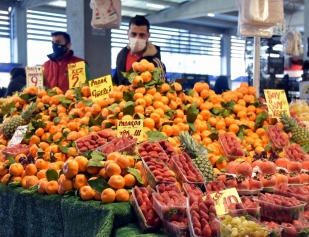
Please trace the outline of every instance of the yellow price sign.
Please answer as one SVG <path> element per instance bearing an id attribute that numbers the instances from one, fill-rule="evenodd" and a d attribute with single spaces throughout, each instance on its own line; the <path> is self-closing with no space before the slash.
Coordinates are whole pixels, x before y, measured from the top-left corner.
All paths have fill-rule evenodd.
<path id="1" fill-rule="evenodd" d="M 113 87 L 111 75 L 107 75 L 107 76 L 102 77 L 89 81 L 89 83 L 92 99 L 94 101 L 100 100 L 108 97 L 109 93 L 109 92 L 113 91 Z"/>
<path id="2" fill-rule="evenodd" d="M 217 215 L 219 216 L 224 215 L 228 213 L 228 206 L 232 203 L 241 203 L 241 200 L 235 187 L 230 189 L 223 190 L 212 194 L 211 195 L 215 203 L 215 207 Z"/>
<path id="3" fill-rule="evenodd" d="M 287 99 L 286 94 L 284 90 L 271 90 L 265 89 L 264 92 L 268 109 L 268 113 L 270 118 L 281 118 L 280 113 L 285 113 L 288 115 L 290 115 L 289 105 Z"/>
<path id="4" fill-rule="evenodd" d="M 128 136 L 131 135 L 135 138 L 137 138 L 140 143 L 143 139 L 143 120 L 139 119 L 135 119 L 137 120 L 118 120 L 117 127 L 117 136 L 120 137 L 124 134 Z"/>
<path id="5" fill-rule="evenodd" d="M 81 87 L 86 81 L 86 75 L 85 66 L 85 62 L 83 61 L 80 62 L 68 64 L 68 72 L 69 84 L 69 88 Z"/>

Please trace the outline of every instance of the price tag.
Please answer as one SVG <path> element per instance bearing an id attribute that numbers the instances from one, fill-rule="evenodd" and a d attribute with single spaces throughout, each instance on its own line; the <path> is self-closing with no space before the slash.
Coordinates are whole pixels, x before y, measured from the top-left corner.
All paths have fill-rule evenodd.
<path id="1" fill-rule="evenodd" d="M 286 95 L 284 90 L 269 90 L 265 89 L 264 92 L 268 109 L 268 113 L 270 118 L 281 118 L 280 113 L 285 113 L 288 115 L 290 115 L 289 106 Z"/>
<path id="2" fill-rule="evenodd" d="M 124 134 L 128 136 L 128 135 L 132 135 L 133 137 L 138 139 L 138 140 L 140 143 L 143 139 L 143 120 L 139 119 L 140 120 L 136 119 L 137 120 L 118 120 L 117 127 L 117 136 L 120 137 Z"/>
<path id="3" fill-rule="evenodd" d="M 34 66 L 32 67 L 28 66 L 24 69 L 26 69 L 26 81 L 27 87 L 34 86 L 35 86 L 39 89 L 37 90 L 42 90 L 44 89 L 43 76 L 43 71 L 42 66 Z"/>
<path id="4" fill-rule="evenodd" d="M 9 148 L 18 144 L 20 144 L 23 139 L 23 137 L 27 130 L 27 125 L 23 125 L 25 126 L 19 126 L 16 130 L 8 146 L 8 148 Z"/>
<path id="5" fill-rule="evenodd" d="M 230 189 L 228 189 L 220 191 L 216 193 L 211 194 L 211 196 L 214 200 L 215 202 L 215 206 L 216 212 L 218 216 L 224 215 L 228 213 L 228 206 L 232 203 L 241 203 L 241 200 L 235 187 Z"/>
<path id="6" fill-rule="evenodd" d="M 86 81 L 86 80 L 85 62 L 83 61 L 75 63 L 69 64 L 68 65 L 69 88 L 81 87 Z"/>
<path id="7" fill-rule="evenodd" d="M 113 91 L 113 87 L 111 74 L 106 76 L 102 77 L 89 81 L 90 89 L 93 102 L 94 101 L 100 100 L 108 97 L 109 93 L 109 92 Z"/>

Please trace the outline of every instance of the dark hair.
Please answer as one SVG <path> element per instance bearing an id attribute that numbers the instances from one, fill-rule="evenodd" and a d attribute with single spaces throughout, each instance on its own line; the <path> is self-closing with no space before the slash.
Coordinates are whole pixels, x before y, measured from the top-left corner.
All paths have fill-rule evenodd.
<path id="1" fill-rule="evenodd" d="M 69 34 L 65 32 L 58 31 L 56 32 L 52 32 L 51 34 L 52 38 L 53 36 L 57 36 L 62 35 L 64 38 L 67 44 L 71 42 L 71 39 Z"/>
<path id="2" fill-rule="evenodd" d="M 11 77 L 12 78 L 17 78 L 15 77 L 21 76 L 26 77 L 26 75 L 25 68 L 18 67 L 11 69 L 10 73 Z"/>
<path id="3" fill-rule="evenodd" d="M 214 87 L 214 90 L 216 94 L 221 94 L 226 91 L 229 90 L 229 86 L 228 79 L 226 76 L 219 76 L 216 80 Z"/>
<path id="4" fill-rule="evenodd" d="M 140 15 L 136 15 L 136 16 L 130 19 L 129 24 L 129 29 L 131 26 L 131 24 L 135 24 L 137 26 L 147 26 L 147 30 L 149 33 L 150 28 L 150 24 L 149 22 L 144 16 Z"/>

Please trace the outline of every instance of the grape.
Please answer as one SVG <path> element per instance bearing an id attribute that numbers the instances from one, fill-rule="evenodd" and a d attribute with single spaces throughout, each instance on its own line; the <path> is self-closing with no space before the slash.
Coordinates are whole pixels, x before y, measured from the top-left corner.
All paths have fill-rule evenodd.
<path id="1" fill-rule="evenodd" d="M 221 220 L 220 231 L 220 236 L 223 237 L 245 237 L 249 236 L 254 237 L 267 237 L 268 235 L 268 229 L 265 227 L 260 226 L 259 223 L 258 223 L 243 216 L 239 217 L 232 217 L 228 215 Z"/>

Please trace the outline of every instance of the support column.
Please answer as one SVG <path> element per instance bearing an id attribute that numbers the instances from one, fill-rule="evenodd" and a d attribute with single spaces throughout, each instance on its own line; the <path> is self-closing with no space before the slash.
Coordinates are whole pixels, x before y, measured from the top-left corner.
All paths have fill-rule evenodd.
<path id="1" fill-rule="evenodd" d="M 229 34 L 224 34 L 221 40 L 221 75 L 224 75 L 228 77 L 229 81 L 229 88 L 231 88 L 231 35 Z"/>
<path id="2" fill-rule="evenodd" d="M 91 76 L 91 78 L 97 78 L 106 75 L 111 74 L 111 30 L 105 29 L 99 31 L 93 29 L 91 25 L 92 15 L 92 10 L 89 5 L 89 1 L 79 0 L 67 0 L 66 12 L 67 16 L 67 32 L 70 34 L 72 43 L 72 50 L 74 50 L 74 54 L 79 57 L 84 58 L 88 62 Z"/>
<path id="3" fill-rule="evenodd" d="M 19 63 L 26 67 L 27 63 L 27 16 L 27 10 L 20 7 L 20 3 L 16 3 L 16 4 L 13 8 L 12 6 L 11 17 L 11 61 L 15 63 Z"/>
<path id="4" fill-rule="evenodd" d="M 309 14 L 309 1 L 304 1 L 304 33 L 303 43 L 304 47 L 304 54 L 303 59 L 305 60 L 309 60 L 309 28 L 308 16 Z"/>

